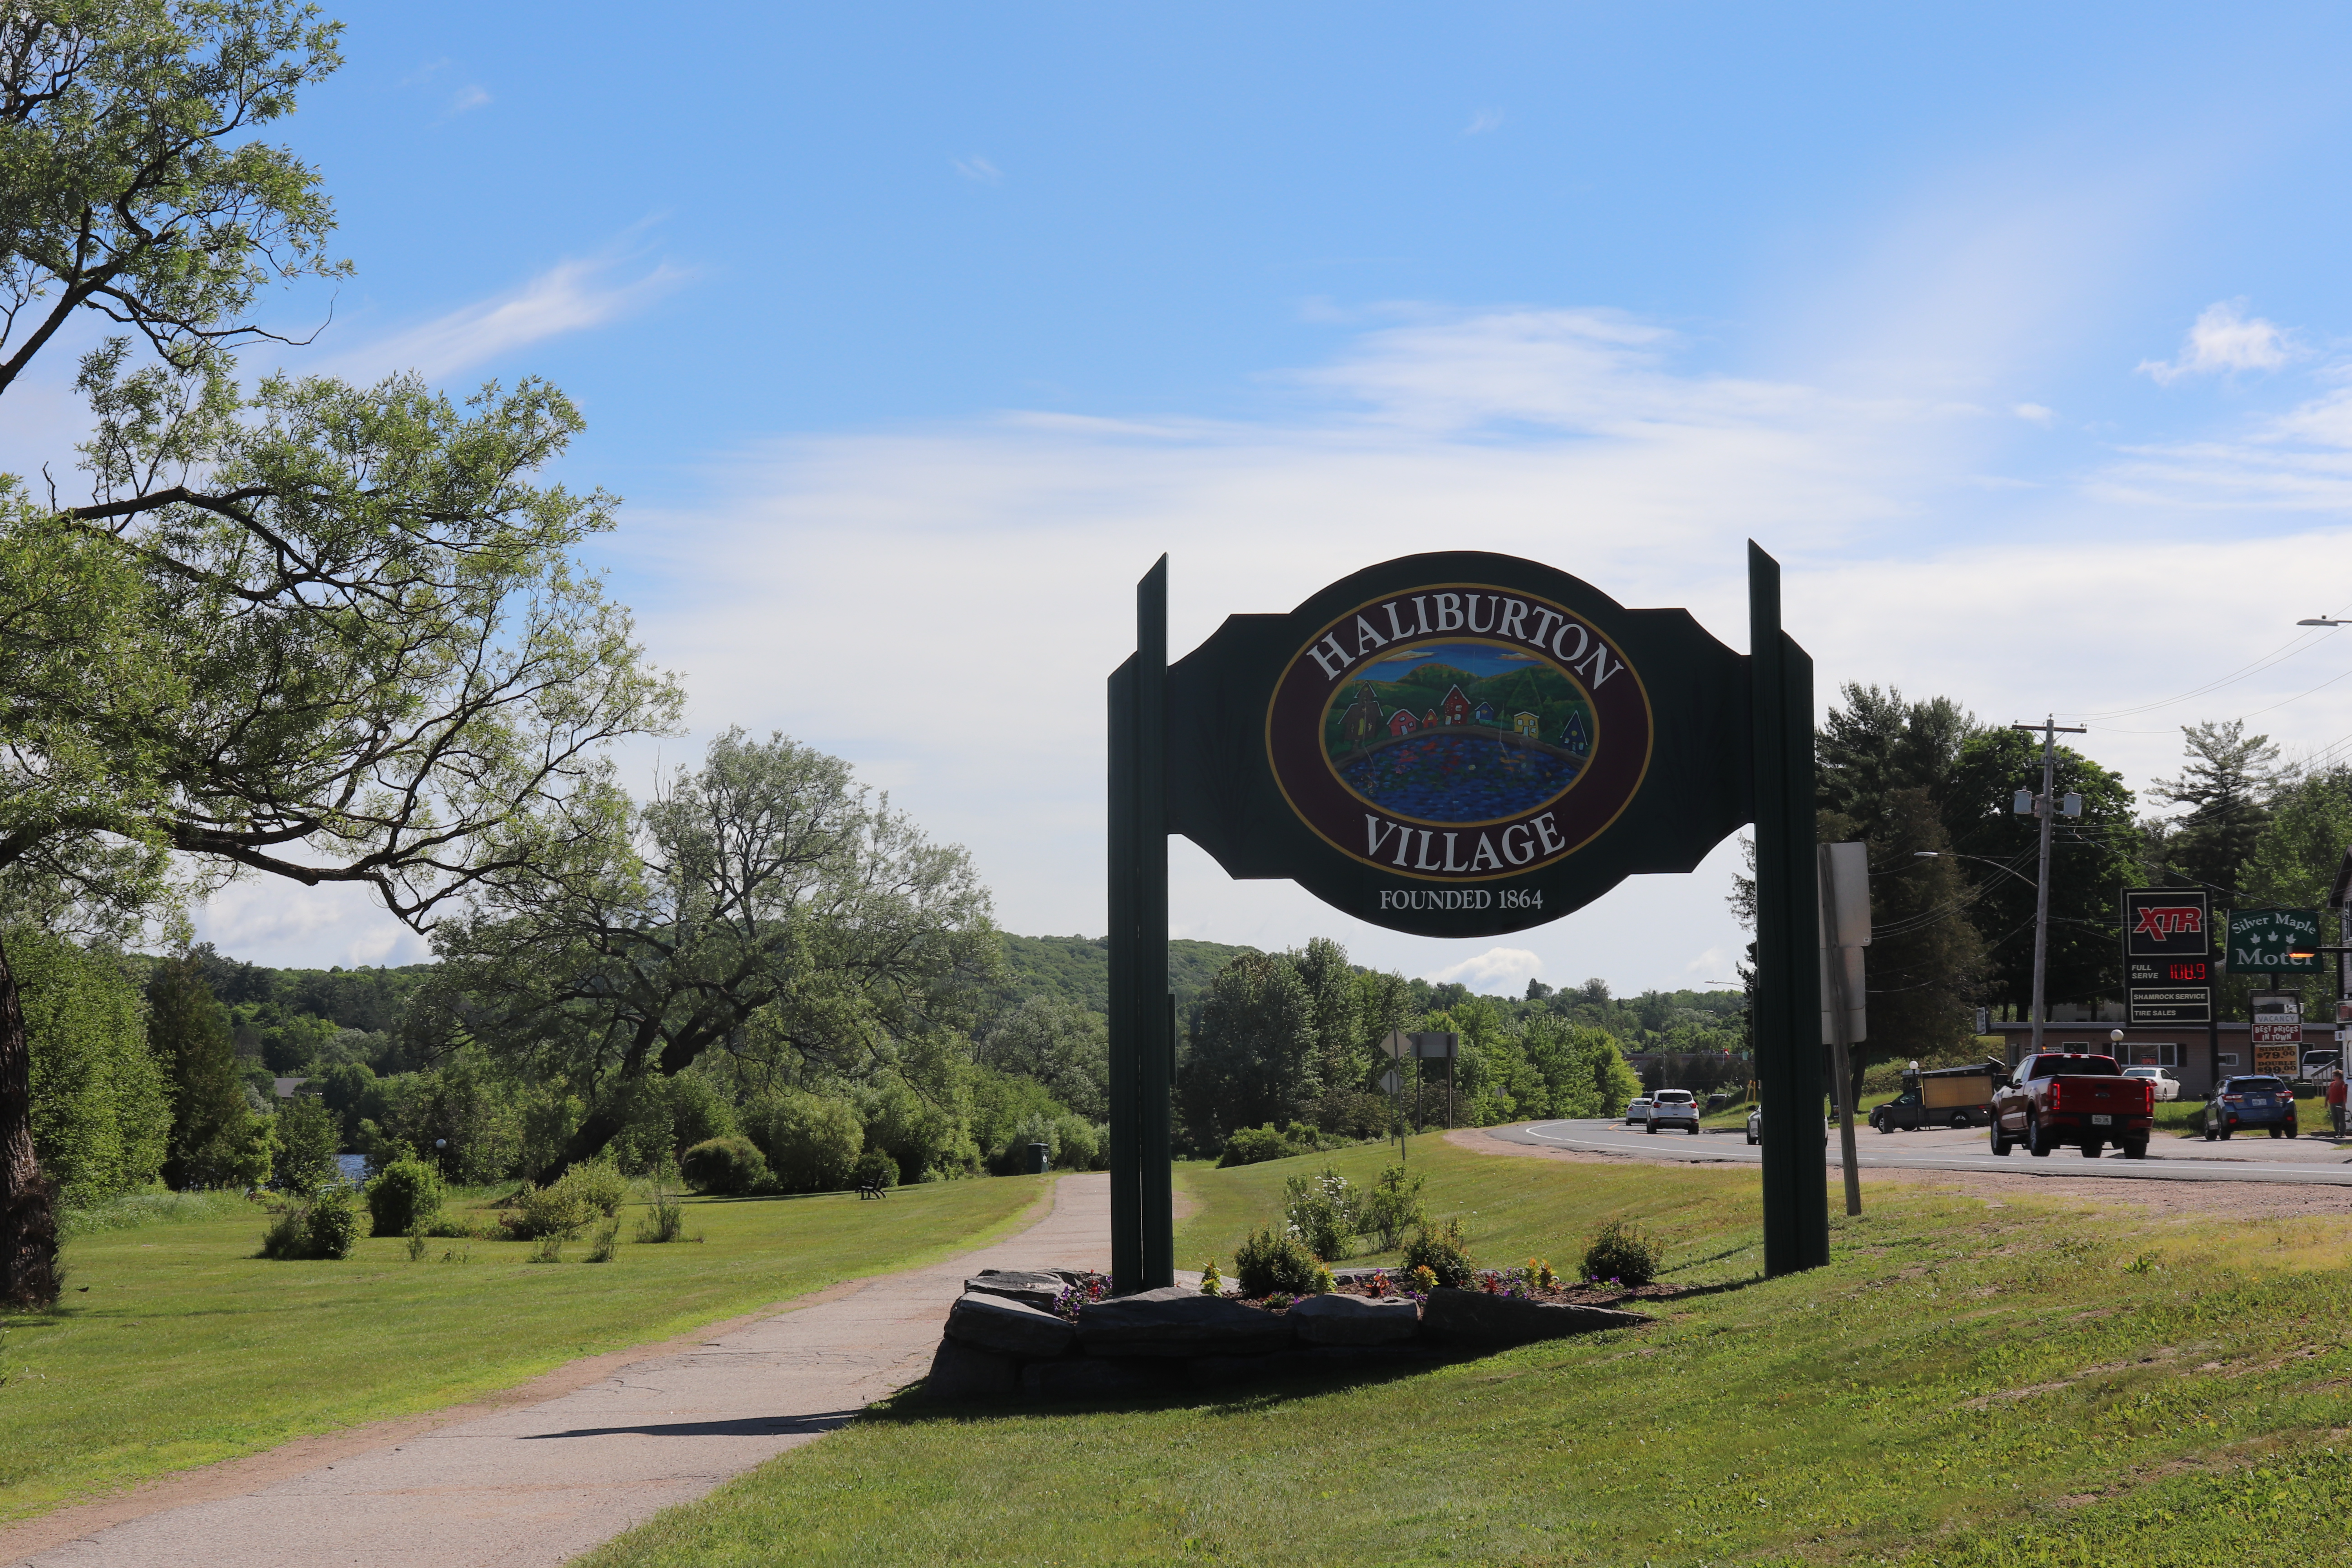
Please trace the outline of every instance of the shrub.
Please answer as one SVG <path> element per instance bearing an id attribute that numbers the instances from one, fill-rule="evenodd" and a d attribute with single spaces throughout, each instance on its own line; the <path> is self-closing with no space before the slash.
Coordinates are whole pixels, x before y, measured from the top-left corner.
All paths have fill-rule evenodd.
<path id="1" fill-rule="evenodd" d="M 781 1189 L 792 1192 L 837 1191 L 844 1188 L 866 1141 L 854 1108 L 845 1102 L 793 1089 L 763 1097 L 742 1113 L 744 1131 L 762 1155 Z"/>
<path id="2" fill-rule="evenodd" d="M 1260 1163 L 1284 1157 L 1291 1152 L 1285 1143 L 1281 1133 L 1269 1123 L 1260 1128 L 1238 1130 L 1228 1137 L 1218 1163 L 1221 1168 Z"/>
<path id="3" fill-rule="evenodd" d="M 685 1181 L 699 1192 L 724 1195 L 741 1195 L 772 1187 L 775 1182 L 765 1158 L 751 1142 L 740 1136 L 710 1139 L 688 1149 L 680 1158 L 679 1169 Z"/>
<path id="4" fill-rule="evenodd" d="M 1318 1265 L 1316 1260 L 1295 1237 L 1276 1233 L 1270 1226 L 1255 1230 L 1234 1251 L 1235 1277 L 1244 1297 L 1261 1297 L 1278 1292 L 1303 1294 L 1312 1291 Z"/>
<path id="5" fill-rule="evenodd" d="M 528 1261 L 534 1263 L 560 1263 L 562 1259 L 562 1247 L 566 1237 L 559 1234 L 550 1233 L 541 1238 L 529 1255 Z"/>
<path id="6" fill-rule="evenodd" d="M 276 1113 L 276 1131 L 278 1146 L 274 1173 L 277 1183 L 289 1191 L 308 1196 L 341 1181 L 337 1157 L 342 1133 L 340 1121 L 316 1095 L 299 1095 L 286 1102 Z"/>
<path id="7" fill-rule="evenodd" d="M 609 1219 L 596 1231 L 590 1253 L 584 1260 L 591 1263 L 600 1263 L 611 1261 L 616 1254 L 619 1220 Z"/>
<path id="8" fill-rule="evenodd" d="M 665 1189 L 657 1187 L 647 1213 L 638 1223 L 635 1234 L 639 1243 L 656 1244 L 677 1241 L 682 1234 L 685 1210 L 681 1200 Z"/>
<path id="9" fill-rule="evenodd" d="M 1442 1228 L 1433 1229 L 1424 1223 L 1403 1249 L 1403 1265 L 1407 1271 L 1428 1268 L 1438 1285 L 1457 1289 L 1467 1288 L 1476 1268 L 1457 1219 L 1449 1219 Z"/>
<path id="10" fill-rule="evenodd" d="M 1076 1115 L 1064 1115 L 1055 1120 L 1054 1126 L 1057 1135 L 1058 1150 L 1055 1163 L 1058 1168 L 1075 1171 L 1092 1170 L 1100 1156 L 1100 1143 L 1096 1125 Z"/>
<path id="11" fill-rule="evenodd" d="M 1357 1228 L 1354 1194 L 1345 1178 L 1328 1165 L 1318 1176 L 1294 1175 L 1286 1179 L 1284 1214 L 1290 1234 L 1299 1239 L 1317 1258 L 1328 1261 L 1345 1258 L 1349 1253 Z"/>
<path id="12" fill-rule="evenodd" d="M 595 1215 L 595 1208 L 577 1189 L 561 1181 L 546 1188 L 528 1184 L 510 1201 L 511 1210 L 504 1218 L 503 1225 L 517 1239 L 570 1239 Z"/>
<path id="13" fill-rule="evenodd" d="M 444 1197 L 444 1185 L 433 1167 L 411 1155 L 390 1163 L 366 1186 L 366 1201 L 372 1220 L 372 1234 L 377 1237 L 404 1236 L 420 1221 L 428 1221 L 439 1212 Z"/>
<path id="14" fill-rule="evenodd" d="M 1357 1223 L 1360 1230 L 1375 1237 L 1381 1252 L 1396 1251 L 1409 1229 L 1426 1226 L 1427 1216 L 1419 1194 L 1427 1177 L 1423 1173 L 1409 1173 L 1402 1164 L 1385 1167 L 1375 1187 L 1361 1195 L 1358 1202 Z"/>
<path id="15" fill-rule="evenodd" d="M 304 1231 L 313 1257 L 329 1259 L 341 1259 L 350 1256 L 359 1237 L 359 1218 L 346 1190 L 337 1187 L 322 1192 L 311 1204 Z"/>
<path id="16" fill-rule="evenodd" d="M 1654 1282 L 1663 1259 L 1664 1245 L 1627 1222 L 1613 1217 L 1601 1225 L 1586 1250 L 1581 1268 L 1587 1280 L 1615 1280 L 1632 1288 Z"/>
<path id="17" fill-rule="evenodd" d="M 359 1220 L 347 1194 L 331 1189 L 309 1204 L 292 1205 L 281 1212 L 265 1233 L 260 1256 L 274 1259 L 341 1259 L 350 1257 L 359 1235 Z"/>
<path id="18" fill-rule="evenodd" d="M 572 1193 L 592 1208 L 609 1218 L 616 1215 L 630 1194 L 629 1181 L 616 1166 L 609 1161 L 600 1159 L 572 1166 L 555 1184 Z"/>
<path id="19" fill-rule="evenodd" d="M 887 1188 L 898 1184 L 898 1169 L 896 1162 L 883 1150 L 875 1149 L 866 1151 L 860 1155 L 852 1173 L 852 1183 L 861 1187 L 873 1184 Z"/>

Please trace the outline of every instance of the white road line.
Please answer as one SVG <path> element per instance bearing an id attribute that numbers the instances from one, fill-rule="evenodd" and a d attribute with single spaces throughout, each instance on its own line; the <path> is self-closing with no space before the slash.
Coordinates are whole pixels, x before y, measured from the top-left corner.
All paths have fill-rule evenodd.
<path id="1" fill-rule="evenodd" d="M 1864 1167 L 1960 1172 L 2003 1172 L 2039 1176 L 2089 1176 L 2124 1179 L 2313 1184 L 2352 1186 L 2352 1165 L 2166 1158 L 2158 1153 L 2138 1161 L 2114 1155 L 2085 1161 L 2076 1151 L 2038 1160 L 2021 1152 L 2004 1159 L 1988 1152 L 1982 1153 L 1858 1152 L 1856 1163 Z M 1635 1158 L 1714 1163 L 1758 1163 L 1761 1146 L 1717 1142 L 1721 1133 L 1691 1141 L 1688 1134 L 1631 1133 L 1604 1123 L 1558 1121 L 1487 1129 L 1507 1140 Z M 1825 1164 L 1836 1164 L 1834 1146 L 1825 1146 Z"/>

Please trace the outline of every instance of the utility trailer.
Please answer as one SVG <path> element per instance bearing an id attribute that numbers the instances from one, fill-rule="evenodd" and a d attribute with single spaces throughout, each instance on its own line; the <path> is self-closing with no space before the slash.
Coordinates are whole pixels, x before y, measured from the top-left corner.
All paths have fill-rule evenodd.
<path id="1" fill-rule="evenodd" d="M 1925 1128 L 1965 1128 L 1990 1124 L 1994 1090 L 2009 1078 L 2005 1066 L 1990 1059 L 1980 1064 L 1905 1074 L 1908 1082 L 1897 1099 L 1872 1110 L 1869 1123 L 1882 1133 Z"/>

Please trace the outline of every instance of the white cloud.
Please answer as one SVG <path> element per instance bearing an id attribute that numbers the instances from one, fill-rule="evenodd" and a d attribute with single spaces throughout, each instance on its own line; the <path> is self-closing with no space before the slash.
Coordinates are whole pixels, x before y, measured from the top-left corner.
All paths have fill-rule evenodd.
<path id="1" fill-rule="evenodd" d="M 196 937 L 239 959 L 274 966 L 306 967 L 397 965 L 426 962 L 432 957 L 428 943 L 387 914 L 371 891 L 360 887 L 330 885 L 310 889 L 278 878 L 255 875 L 219 890 L 195 912 Z"/>
<path id="2" fill-rule="evenodd" d="M 1423 976 L 1433 984 L 1463 983 L 1475 994 L 1523 994 L 1527 981 L 1541 973 L 1542 960 L 1535 952 L 1518 948 L 1496 947 Z"/>
<path id="3" fill-rule="evenodd" d="M 956 172 L 966 179 L 980 183 L 994 184 L 1001 182 L 1003 177 L 1001 171 L 987 158 L 976 154 L 969 158 L 951 159 L 951 163 Z"/>
<path id="4" fill-rule="evenodd" d="M 2047 428 L 2054 422 L 2054 411 L 2048 407 L 2035 403 L 2027 402 L 2015 405 L 2011 412 L 2017 417 Z"/>
<path id="5" fill-rule="evenodd" d="M 663 262 L 627 279 L 615 279 L 624 258 L 604 257 L 560 262 L 516 289 L 335 354 L 320 371 L 363 381 L 395 371 L 413 370 L 435 381 L 530 343 L 611 321 L 680 287 L 691 274 Z"/>
<path id="6" fill-rule="evenodd" d="M 1469 121 L 1459 134 L 1465 137 L 1487 133 L 1499 128 L 1505 121 L 1505 111 L 1496 109 L 1482 109 L 1474 112 Z"/>
<path id="7" fill-rule="evenodd" d="M 450 116 L 459 115 L 493 102 L 492 94 L 478 84 L 470 84 L 455 93 L 447 110 Z"/>
<path id="8" fill-rule="evenodd" d="M 2165 386 L 2191 374 L 2232 374 L 2241 371 L 2271 371 L 2284 367 L 2295 352 L 2287 333 L 2268 320 L 2243 315 L 2244 300 L 2221 300 L 2206 308 L 2186 335 L 2179 359 L 2171 362 L 2144 361 L 2136 368 Z"/>

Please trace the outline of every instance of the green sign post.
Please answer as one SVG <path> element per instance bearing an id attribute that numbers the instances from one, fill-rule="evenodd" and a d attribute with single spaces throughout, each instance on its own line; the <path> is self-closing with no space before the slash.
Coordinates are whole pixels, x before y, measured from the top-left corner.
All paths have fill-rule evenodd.
<path id="1" fill-rule="evenodd" d="M 2324 969 L 2318 910 L 2262 907 L 2229 912 L 2225 968 L 2231 973 L 2321 973 Z"/>
<path id="2" fill-rule="evenodd" d="M 1175 1032 L 1167 964 L 1167 836 L 1183 833 L 1236 879 L 1289 879 L 1347 913 L 1388 929 L 1446 938 L 1497 935 L 1560 919 L 1636 873 L 1688 872 L 1738 826 L 1756 824 L 1759 963 L 1754 1040 L 1764 1108 L 1765 1266 L 1776 1275 L 1827 1262 L 1811 659 L 1781 629 L 1778 563 L 1750 543 L 1750 655 L 1734 653 L 1680 609 L 1628 610 L 1582 581 L 1538 563 L 1475 552 L 1433 552 L 1381 563 L 1331 584 L 1287 615 L 1235 615 L 1181 661 L 1168 663 L 1165 557 L 1138 584 L 1138 651 L 1109 678 L 1110 1084 L 1113 1285 L 1122 1291 L 1172 1283 L 1170 1096 Z"/>

